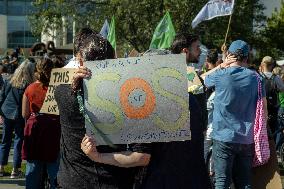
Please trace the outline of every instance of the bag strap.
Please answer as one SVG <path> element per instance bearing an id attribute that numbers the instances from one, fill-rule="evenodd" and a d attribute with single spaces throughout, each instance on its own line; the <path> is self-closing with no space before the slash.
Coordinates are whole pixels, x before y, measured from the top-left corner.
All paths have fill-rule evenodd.
<path id="1" fill-rule="evenodd" d="M 279 92 L 276 81 L 275 79 L 277 75 L 273 73 L 271 77 L 272 81 L 273 81 L 274 89 L 278 92 Z"/>
<path id="2" fill-rule="evenodd" d="M 255 74 L 257 79 L 258 85 L 258 99 L 262 99 L 262 89 L 260 76 L 256 71 Z"/>

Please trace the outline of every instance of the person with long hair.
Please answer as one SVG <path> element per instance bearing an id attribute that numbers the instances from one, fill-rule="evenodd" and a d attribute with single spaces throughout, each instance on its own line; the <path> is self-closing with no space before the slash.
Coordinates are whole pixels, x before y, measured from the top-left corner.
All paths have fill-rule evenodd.
<path id="1" fill-rule="evenodd" d="M 58 176 L 59 185 L 63 188 L 73 189 L 132 189 L 135 181 L 135 176 L 140 168 L 130 168 L 147 165 L 151 156 L 145 153 L 141 153 L 143 146 L 139 144 L 131 145 L 115 145 L 116 148 L 104 145 L 96 147 L 88 136 L 84 137 L 86 132 L 84 116 L 80 113 L 78 100 L 77 99 L 78 95 L 83 95 L 83 91 L 82 78 L 86 78 L 91 76 L 89 69 L 83 66 L 78 69 L 72 85 L 62 84 L 57 87 L 55 91 L 55 97 L 59 109 L 62 135 L 61 133 L 61 153 L 60 166 Z M 101 60 L 114 58 L 114 51 L 109 42 L 96 32 L 90 29 L 84 29 L 75 36 L 74 52 L 78 62 Z"/>
<path id="2" fill-rule="evenodd" d="M 44 101 L 47 92 L 52 70 L 54 66 L 54 62 L 49 58 L 45 57 L 38 62 L 36 66 L 36 74 L 35 72 L 36 81 L 27 87 L 23 96 L 22 107 L 22 116 L 27 120 L 24 132 L 24 141 L 22 151 L 22 158 L 27 160 L 26 171 L 26 188 L 33 189 L 41 188 L 41 184 L 43 183 L 43 176 L 46 170 L 48 175 L 50 187 L 51 189 L 55 189 L 57 185 L 56 180 L 59 164 L 60 129 L 60 125 L 59 116 L 39 113 Z"/>
<path id="3" fill-rule="evenodd" d="M 23 61 L 9 80 L 4 80 L 3 88 L 0 93 L 0 104 L 1 114 L 4 119 L 2 140 L 0 146 L 0 176 L 4 176 L 4 167 L 8 162 L 8 158 L 11 146 L 12 140 L 13 130 L 15 130 L 14 146 L 14 150 L 13 169 L 11 174 L 11 178 L 16 178 L 21 175 L 20 169 L 22 160 L 21 159 L 21 150 L 23 141 L 24 129 L 25 122 L 22 116 L 22 98 L 25 90 L 28 85 L 34 81 L 34 76 L 35 64 L 28 60 Z"/>

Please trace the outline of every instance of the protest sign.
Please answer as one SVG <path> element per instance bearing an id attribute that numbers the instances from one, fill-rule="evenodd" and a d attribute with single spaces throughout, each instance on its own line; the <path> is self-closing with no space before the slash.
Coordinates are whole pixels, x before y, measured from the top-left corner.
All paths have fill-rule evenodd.
<path id="1" fill-rule="evenodd" d="M 69 68 L 55 68 L 57 69 L 53 69 L 51 73 L 50 84 L 49 82 L 48 90 L 45 97 L 43 105 L 40 111 L 40 113 L 44 113 L 51 114 L 59 115 L 59 111 L 54 96 L 54 92 L 56 87 L 61 84 L 71 84 L 72 82 L 73 77 L 77 69 Z"/>
<path id="2" fill-rule="evenodd" d="M 85 121 L 87 134 L 95 137 L 98 146 L 106 144 L 105 138 L 107 137 L 113 144 L 160 142 L 190 140 L 189 110 L 188 103 L 186 60 L 184 55 L 157 55 L 155 56 L 146 56 L 134 58 L 130 58 L 107 60 L 92 62 L 86 62 L 86 66 L 92 71 L 92 78 L 88 80 L 84 80 L 84 94 L 86 111 L 92 122 Z"/>

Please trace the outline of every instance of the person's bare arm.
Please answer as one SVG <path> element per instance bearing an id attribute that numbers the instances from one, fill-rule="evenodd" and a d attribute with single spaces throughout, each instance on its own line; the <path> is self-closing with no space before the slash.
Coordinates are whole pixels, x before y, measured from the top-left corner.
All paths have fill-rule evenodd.
<path id="1" fill-rule="evenodd" d="M 25 94 L 23 95 L 22 104 L 22 114 L 23 118 L 29 118 L 30 114 L 29 101 Z"/>
<path id="2" fill-rule="evenodd" d="M 201 75 L 201 77 L 204 81 L 206 79 L 204 78 L 208 75 L 209 75 L 219 69 L 228 67 L 229 65 L 236 62 L 236 59 L 234 55 L 228 55 L 223 63 L 222 63 L 216 67 L 209 71 L 204 73 L 204 74 Z"/>
<path id="3" fill-rule="evenodd" d="M 96 162 L 115 166 L 129 168 L 129 167 L 144 166 L 148 165 L 151 156 L 150 154 L 134 152 L 122 151 L 124 152 L 104 153 L 99 153 L 96 148 L 96 144 L 94 140 L 91 138 L 87 136 L 85 136 L 82 141 L 81 146 L 81 148 L 86 155 L 91 159 Z"/>

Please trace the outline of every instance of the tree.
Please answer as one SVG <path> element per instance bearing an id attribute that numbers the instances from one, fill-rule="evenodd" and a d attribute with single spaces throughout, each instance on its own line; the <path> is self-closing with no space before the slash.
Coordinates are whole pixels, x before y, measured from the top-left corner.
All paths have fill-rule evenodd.
<path id="1" fill-rule="evenodd" d="M 260 31 L 260 35 L 258 36 L 258 40 L 259 54 L 260 58 L 264 56 L 269 55 L 277 59 L 283 57 L 284 55 L 284 43 L 283 45 L 284 37 L 284 1 L 282 1 L 280 10 L 275 10 L 271 17 L 267 19 L 267 24 L 265 28 L 265 29 Z"/>
<path id="2" fill-rule="evenodd" d="M 70 29 L 72 26 L 72 22 L 75 21 L 77 25 L 77 28 L 81 28 L 87 25 L 92 21 L 92 19 L 96 18 L 99 10 L 100 10 L 100 6 L 104 6 L 107 1 L 101 0 L 44 0 L 36 0 L 33 4 L 33 9 L 28 17 L 30 22 L 31 28 L 32 33 L 36 36 L 40 36 L 42 32 L 49 34 L 50 30 L 62 29 L 62 17 L 66 17 L 69 22 L 67 25 Z"/>
<path id="3" fill-rule="evenodd" d="M 207 0 L 192 1 L 190 0 L 145 0 L 141 1 L 137 0 L 132 1 L 126 0 L 111 0 L 108 4 L 110 12 L 105 12 L 106 17 L 110 17 L 113 13 L 117 20 L 117 27 L 118 39 L 129 43 L 139 51 L 144 51 L 148 49 L 154 30 L 158 23 L 168 9 L 170 13 L 177 33 L 182 32 L 195 32 L 200 35 L 204 44 L 211 48 L 219 48 L 223 44 L 229 18 L 228 16 L 216 18 L 209 21 L 203 22 L 193 31 L 191 27 L 191 22 L 204 5 L 209 1 Z M 257 0 L 236 0 L 235 10 L 233 14 L 231 28 L 228 41 L 229 42 L 238 38 L 242 38 L 250 43 L 254 43 L 255 39 L 255 34 L 253 30 L 254 27 L 260 27 L 263 25 L 263 21 L 266 19 L 263 15 L 264 6 Z"/>
<path id="4" fill-rule="evenodd" d="M 82 26 L 88 22 L 91 27 L 99 31 L 102 26 L 105 19 L 110 19 L 114 14 L 116 21 L 116 29 L 118 48 L 126 49 L 135 48 L 141 52 L 148 49 L 151 41 L 154 30 L 166 11 L 170 12 L 175 29 L 177 33 L 182 32 L 194 32 L 200 35 L 203 43 L 210 48 L 218 48 L 223 44 L 229 18 L 228 16 L 216 18 L 209 21 L 203 22 L 193 31 L 191 27 L 191 22 L 204 5 L 209 1 L 207 0 L 200 0 L 196 1 L 188 0 L 127 0 L 117 0 L 95 1 L 87 5 L 78 3 L 76 0 L 69 1 L 65 0 L 50 0 L 37 7 L 43 6 L 48 9 L 36 9 L 42 11 L 36 11 L 34 18 L 38 19 L 42 16 L 47 19 L 49 24 L 58 21 L 60 16 L 67 15 L 70 17 L 76 13 L 75 17 Z M 231 29 L 229 35 L 228 42 L 238 38 L 242 38 L 250 43 L 254 43 L 255 38 L 253 26 L 261 24 L 265 17 L 262 16 L 263 5 L 258 0 L 237 0 L 234 13 L 232 19 Z M 54 17 L 49 13 L 53 11 L 56 13 Z M 48 8 L 51 4 L 54 8 Z M 80 11 L 77 10 L 80 6 Z M 36 28 L 41 28 L 42 26 Z"/>

